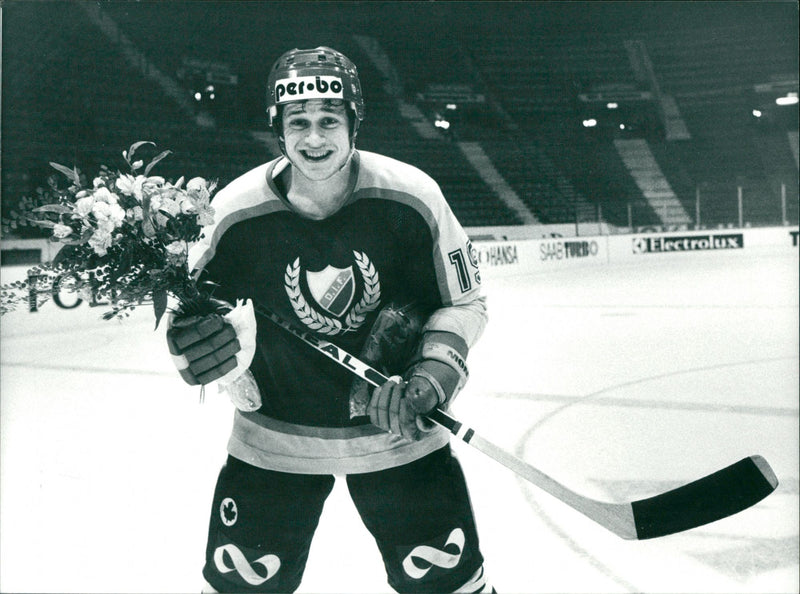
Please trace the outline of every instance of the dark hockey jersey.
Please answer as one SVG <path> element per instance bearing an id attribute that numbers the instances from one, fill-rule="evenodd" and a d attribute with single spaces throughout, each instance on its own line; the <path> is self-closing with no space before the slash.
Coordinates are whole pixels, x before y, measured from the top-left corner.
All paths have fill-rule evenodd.
<path id="1" fill-rule="evenodd" d="M 413 303 L 431 314 L 424 329 L 454 332 L 472 346 L 486 323 L 485 303 L 480 294 L 480 278 L 473 247 L 443 197 L 437 184 L 419 169 L 380 155 L 362 151 L 354 153 L 354 172 L 344 205 L 333 216 L 317 221 L 296 213 L 279 188 L 280 175 L 290 164 L 282 157 L 248 172 L 221 190 L 213 201 L 216 222 L 190 252 L 190 265 L 219 286 L 214 295 L 233 303 L 238 299 L 251 299 L 256 306 L 264 305 L 295 326 L 314 332 L 348 352 L 359 355 L 381 306 Z M 237 411 L 228 451 L 236 457 L 265 468 L 294 472 L 343 474 L 376 470 L 412 461 L 444 445 L 449 437 L 443 430 L 435 430 L 416 443 L 385 432 L 363 420 L 350 420 L 349 395 L 353 380 L 351 373 L 265 318 L 258 317 L 257 350 L 250 368 L 261 390 L 263 406 L 253 414 Z"/>

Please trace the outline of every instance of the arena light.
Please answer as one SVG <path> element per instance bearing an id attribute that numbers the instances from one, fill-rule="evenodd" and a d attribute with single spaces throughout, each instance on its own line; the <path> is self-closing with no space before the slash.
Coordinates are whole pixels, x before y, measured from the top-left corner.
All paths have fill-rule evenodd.
<path id="1" fill-rule="evenodd" d="M 583 126 L 587 128 L 596 127 L 598 123 L 596 119 L 592 118 L 588 119 L 583 120 Z"/>
<path id="2" fill-rule="evenodd" d="M 776 98 L 775 103 L 780 106 L 785 106 L 794 105 L 798 104 L 798 94 L 789 92 L 786 96 Z"/>
<path id="3" fill-rule="evenodd" d="M 761 111 L 757 109 L 753 109 L 752 111 L 752 115 L 757 118 L 759 118 L 763 115 Z"/>
<path id="4" fill-rule="evenodd" d="M 198 92 L 195 92 L 194 95 L 194 99 L 199 102 L 200 101 L 202 100 L 202 93 Z"/>
<path id="5" fill-rule="evenodd" d="M 441 128 L 445 130 L 449 129 L 450 125 L 450 122 L 446 120 L 442 119 L 437 119 L 435 122 L 435 126 Z"/>
<path id="6" fill-rule="evenodd" d="M 608 102 L 606 106 L 608 110 L 618 109 L 619 105 L 617 102 Z"/>

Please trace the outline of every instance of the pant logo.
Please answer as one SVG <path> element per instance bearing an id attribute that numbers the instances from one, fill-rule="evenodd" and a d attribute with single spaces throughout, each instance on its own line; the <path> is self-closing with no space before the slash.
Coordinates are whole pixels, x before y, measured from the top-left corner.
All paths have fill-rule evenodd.
<path id="1" fill-rule="evenodd" d="M 229 527 L 236 523 L 238 516 L 238 509 L 235 501 L 231 498 L 226 498 L 221 502 L 220 509 L 220 517 L 224 525 Z"/>
<path id="2" fill-rule="evenodd" d="M 256 586 L 260 585 L 272 578 L 278 571 L 280 567 L 280 559 L 276 556 L 272 554 L 267 554 L 253 561 L 253 564 L 261 565 L 266 571 L 266 575 L 261 575 L 248 561 L 242 552 L 234 544 L 227 544 L 217 548 L 214 554 L 214 560 L 216 567 L 220 573 L 224 574 L 236 571 L 242 579 L 251 585 Z M 233 565 L 233 567 L 229 567 L 226 562 L 225 552 Z"/>
<path id="3" fill-rule="evenodd" d="M 465 537 L 463 530 L 456 528 L 450 534 L 442 550 L 426 545 L 421 545 L 413 549 L 403 560 L 403 569 L 412 579 L 422 579 L 434 565 L 444 569 L 449 569 L 458 565 L 464 549 Z"/>

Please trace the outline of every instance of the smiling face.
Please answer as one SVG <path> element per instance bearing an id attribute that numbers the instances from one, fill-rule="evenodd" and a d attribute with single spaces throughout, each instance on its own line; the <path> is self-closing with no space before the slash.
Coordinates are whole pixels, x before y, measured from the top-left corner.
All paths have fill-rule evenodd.
<path id="1" fill-rule="evenodd" d="M 282 126 L 286 155 L 298 171 L 311 181 L 323 181 L 329 179 L 341 170 L 349 159 L 351 152 L 349 117 L 343 101 L 313 99 L 305 101 L 286 104 L 282 114 Z"/>

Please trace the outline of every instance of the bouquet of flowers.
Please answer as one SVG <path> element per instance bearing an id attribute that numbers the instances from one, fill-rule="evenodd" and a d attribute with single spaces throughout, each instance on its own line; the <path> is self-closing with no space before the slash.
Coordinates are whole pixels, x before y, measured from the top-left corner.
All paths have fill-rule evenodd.
<path id="1" fill-rule="evenodd" d="M 157 327 L 167 308 L 170 295 L 177 300 L 176 314 L 181 317 L 214 313 L 223 314 L 236 329 L 248 324 L 255 326 L 251 304 L 235 306 L 212 298 L 211 291 L 200 290 L 188 267 L 188 247 L 200 238 L 204 227 L 214 222 L 214 211 L 209 202 L 217 184 L 199 177 L 170 183 L 162 177 L 150 175 L 152 168 L 172 151 L 160 152 L 146 164 L 136 157 L 137 150 L 153 142 L 141 141 L 133 144 L 123 155 L 131 173 L 113 172 L 104 165 L 89 189 L 78 170 L 51 163 L 70 183 L 67 189 L 53 191 L 54 202 L 33 208 L 29 216 L 35 224 L 52 229 L 52 241 L 65 244 L 51 263 L 45 263 L 28 270 L 28 280 L 0 286 L 0 313 L 11 311 L 20 303 L 37 306 L 48 298 L 54 286 L 61 289 L 68 278 L 71 289 L 96 301 L 109 302 L 111 309 L 102 316 L 107 319 L 127 316 L 132 308 L 145 304 L 153 305 Z M 228 392 L 234 404 L 242 410 L 256 410 L 262 402 L 258 387 L 249 369 L 243 365 L 219 380 L 220 389 Z M 256 340 L 253 336 L 243 342 L 241 351 L 244 361 L 252 360 Z"/>
<path id="2" fill-rule="evenodd" d="M 181 314 L 208 313 L 208 297 L 199 291 L 188 269 L 188 246 L 200 238 L 204 226 L 212 224 L 214 211 L 209 202 L 217 184 L 196 176 L 184 184 L 184 177 L 173 183 L 151 173 L 152 168 L 172 151 L 160 152 L 146 164 L 137 157 L 137 150 L 153 142 L 140 141 L 122 153 L 131 173 L 114 172 L 104 165 L 90 187 L 84 187 L 85 179 L 76 168 L 71 169 L 56 163 L 50 164 L 67 178 L 69 186 L 61 191 L 55 187 L 53 203 L 35 207 L 28 216 L 35 224 L 52 230 L 51 241 L 64 244 L 52 263 L 44 263 L 29 270 L 28 280 L 3 285 L 0 300 L 0 313 L 11 311 L 20 303 L 29 304 L 29 299 L 46 300 L 54 284 L 67 279 L 71 289 L 96 300 L 110 303 L 111 308 L 103 317 L 107 319 L 128 315 L 130 309 L 145 304 L 153 304 L 157 326 L 166 310 L 170 294 L 179 301 Z"/>

